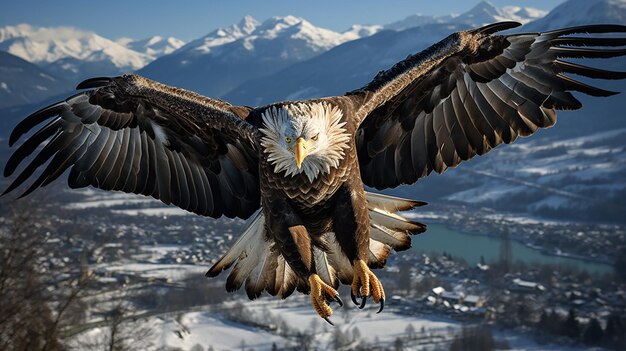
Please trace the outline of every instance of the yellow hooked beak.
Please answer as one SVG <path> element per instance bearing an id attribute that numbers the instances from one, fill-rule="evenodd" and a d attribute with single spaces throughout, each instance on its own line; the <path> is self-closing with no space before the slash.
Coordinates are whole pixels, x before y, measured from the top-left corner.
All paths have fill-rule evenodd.
<path id="1" fill-rule="evenodd" d="M 296 141 L 295 152 L 295 156 L 296 160 L 297 168 L 300 169 L 303 161 L 304 159 L 308 154 L 307 149 L 306 151 L 305 140 L 301 137 L 299 137 Z"/>

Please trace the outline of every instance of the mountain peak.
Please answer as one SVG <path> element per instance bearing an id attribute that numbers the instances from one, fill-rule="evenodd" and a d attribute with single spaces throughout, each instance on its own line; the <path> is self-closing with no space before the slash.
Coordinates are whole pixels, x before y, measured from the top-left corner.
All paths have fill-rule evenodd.
<path id="1" fill-rule="evenodd" d="M 481 1 L 468 11 L 468 13 L 475 12 L 485 12 L 483 11 L 492 12 L 497 12 L 500 10 L 494 5 L 488 1 Z"/>
<path id="2" fill-rule="evenodd" d="M 91 32 L 69 27 L 38 27 L 24 24 L 13 26 L 0 27 L 0 50 L 6 51 L 33 63 L 52 63 L 62 59 L 72 59 L 92 62 L 97 61 L 106 61 L 111 63 L 116 67 L 124 70 L 137 69 L 145 65 L 151 59 L 146 55 L 129 49 L 119 43 L 110 40 Z"/>
<path id="3" fill-rule="evenodd" d="M 536 31 L 542 31 L 551 29 L 583 25 L 610 23 L 621 24 L 626 23 L 626 0 L 596 0 L 592 1 L 586 0 L 568 0 L 557 6 L 544 17 L 534 22 L 527 25 L 525 29 Z"/>
<path id="4" fill-rule="evenodd" d="M 137 40 L 126 38 L 118 38 L 117 42 L 130 49 L 147 55 L 154 58 L 162 56 L 171 53 L 184 45 L 183 41 L 173 37 L 169 37 L 165 38 L 159 35 L 156 35 L 145 39 Z"/>
<path id="5" fill-rule="evenodd" d="M 529 7 L 509 6 L 500 8 L 487 1 L 482 1 L 468 11 L 456 17 L 452 18 L 452 21 L 465 24 L 472 26 L 480 26 L 496 22 L 505 21 L 516 21 L 524 24 L 542 17 L 547 13 L 544 11 Z"/>
<path id="6" fill-rule="evenodd" d="M 269 18 L 263 22 L 257 27 L 256 31 L 265 31 L 272 30 L 279 31 L 284 29 L 288 27 L 299 25 L 303 23 L 309 23 L 301 18 L 291 15 L 285 16 L 274 16 Z"/>
<path id="7" fill-rule="evenodd" d="M 247 15 L 242 18 L 242 19 L 237 25 L 243 32 L 248 33 L 248 34 L 253 32 L 261 23 L 253 17 L 251 15 Z"/>

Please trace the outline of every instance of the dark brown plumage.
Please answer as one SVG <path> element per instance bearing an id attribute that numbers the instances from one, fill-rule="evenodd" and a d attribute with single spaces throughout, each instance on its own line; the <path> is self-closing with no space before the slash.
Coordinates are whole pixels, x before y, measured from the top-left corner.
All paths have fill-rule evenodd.
<path id="1" fill-rule="evenodd" d="M 90 186 L 148 195 L 201 215 L 247 218 L 262 208 L 240 239 L 206 274 L 212 277 L 234 265 L 225 285 L 230 292 L 245 285 L 249 298 L 256 298 L 264 291 L 287 298 L 295 289 L 311 293 L 313 307 L 324 319 L 332 313 L 325 299 L 340 301 L 335 290 L 339 282 L 352 285 L 353 300 L 362 295 L 362 306 L 369 295 L 384 307 L 383 287 L 368 267 L 383 267 L 390 252 L 410 248 L 409 235 L 424 232 L 425 226 L 398 216 L 395 212 L 409 210 L 425 203 L 364 192 L 363 185 L 383 189 L 410 184 L 434 171 L 439 173 L 477 155 L 482 155 L 500 144 L 513 142 L 519 136 L 526 136 L 556 123 L 556 109 L 580 109 L 581 103 L 570 93 L 574 91 L 596 96 L 608 96 L 615 93 L 577 81 L 566 74 L 603 79 L 624 79 L 626 73 L 607 71 L 565 61 L 569 58 L 613 57 L 626 55 L 626 38 L 571 36 L 577 33 L 625 33 L 625 26 L 595 25 L 538 33 L 499 35 L 493 33 L 520 25 L 513 22 L 503 22 L 454 35 L 378 74 L 370 84 L 343 96 L 304 101 L 283 102 L 256 108 L 238 107 L 133 75 L 110 78 L 94 78 L 79 84 L 78 89 L 90 89 L 32 114 L 17 126 L 9 139 L 11 145 L 35 127 L 44 124 L 19 147 L 7 163 L 4 176 L 11 176 L 25 159 L 36 153 L 4 193 L 14 191 L 35 173 L 36 169 L 50 161 L 23 195 L 58 178 L 68 168 L 70 187 Z"/>

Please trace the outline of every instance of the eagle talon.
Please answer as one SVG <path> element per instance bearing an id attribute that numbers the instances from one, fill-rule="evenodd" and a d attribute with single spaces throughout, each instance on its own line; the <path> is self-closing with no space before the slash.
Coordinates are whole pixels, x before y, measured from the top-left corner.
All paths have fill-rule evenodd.
<path id="1" fill-rule="evenodd" d="M 335 302 L 339 304 L 339 307 L 343 307 L 343 302 L 339 296 L 338 295 L 333 297 L 329 296 L 326 296 L 325 299 L 326 303 L 330 305 L 331 303 Z"/>
<path id="2" fill-rule="evenodd" d="M 323 317 L 324 320 L 329 324 L 333 326 L 335 326 L 331 320 L 327 317 Z"/>
<path id="3" fill-rule="evenodd" d="M 375 303 L 380 303 L 380 310 L 376 313 L 380 313 L 384 308 L 385 296 L 384 290 L 380 281 L 371 271 L 367 265 L 363 260 L 354 260 L 354 275 L 351 292 L 351 299 L 359 309 L 363 309 L 367 303 L 367 298 L 371 296 Z M 357 297 L 363 298 L 360 303 L 357 301 Z"/>
<path id="4" fill-rule="evenodd" d="M 312 274 L 309 278 L 311 304 L 320 317 L 326 320 L 329 324 L 334 325 L 328 318 L 332 315 L 333 311 L 329 305 L 331 302 L 337 302 L 341 308 L 343 305 L 343 301 L 341 300 L 337 291 L 327 284 L 316 274 Z"/>
<path id="5" fill-rule="evenodd" d="M 357 298 L 355 294 L 351 291 L 351 299 L 354 304 L 358 306 L 361 304 L 357 301 Z"/>
<path id="6" fill-rule="evenodd" d="M 360 306 L 357 308 L 362 309 L 365 307 L 367 301 L 367 297 L 363 297 L 360 305 Z"/>

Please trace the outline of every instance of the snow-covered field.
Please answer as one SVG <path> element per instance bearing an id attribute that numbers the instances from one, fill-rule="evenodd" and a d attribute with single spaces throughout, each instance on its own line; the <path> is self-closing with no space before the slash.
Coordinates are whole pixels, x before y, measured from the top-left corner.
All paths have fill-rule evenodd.
<path id="1" fill-rule="evenodd" d="M 93 209 L 108 209 L 113 213 L 134 216 L 142 215 L 143 216 L 157 216 L 161 217 L 168 216 L 173 216 L 190 215 L 191 213 L 174 206 L 168 206 L 153 198 L 145 196 L 118 192 L 106 192 L 91 188 L 76 190 L 71 190 L 82 198 L 78 201 L 65 205 L 66 209 L 76 210 Z"/>
<path id="2" fill-rule="evenodd" d="M 171 348 L 189 350 L 200 345 L 205 350 L 228 350 L 253 349 L 257 351 L 271 350 L 274 344 L 278 347 L 299 347 L 297 333 L 313 333 L 312 345 L 320 350 L 333 349 L 335 337 L 340 333 L 349 339 L 355 337 L 362 344 L 378 344 L 391 348 L 398 337 L 405 337 L 410 325 L 418 337 L 413 340 L 404 342 L 404 350 L 430 350 L 447 349 L 449 344 L 461 329 L 462 324 L 457 321 L 434 316 L 416 315 L 411 316 L 388 312 L 376 314 L 373 308 L 362 311 L 351 305 L 338 309 L 331 318 L 335 323 L 334 327 L 327 324 L 317 316 L 307 302 L 307 296 L 293 297 L 296 303 L 273 300 L 264 300 L 244 303 L 242 313 L 258 321 L 258 325 L 240 323 L 229 319 L 219 312 L 209 311 L 196 311 L 177 314 L 166 314 L 139 321 L 132 327 L 140 329 L 148 328 L 152 331 L 145 338 L 145 349 L 157 350 Z M 512 350 L 554 350 L 577 351 L 586 348 L 549 344 L 539 344 L 530 337 L 522 333 L 494 330 L 494 337 L 498 340 L 507 342 Z M 80 335 L 75 341 L 99 340 L 107 331 L 106 327 L 93 329 Z M 281 324 L 277 326 L 266 322 L 270 320 L 279 320 Z M 231 303 L 230 308 L 240 308 L 241 304 Z"/>
<path id="3" fill-rule="evenodd" d="M 541 213 L 541 209 L 580 209 L 592 206 L 599 201 L 604 201 L 616 193 L 626 189 L 626 155 L 623 141 L 626 136 L 626 128 L 563 140 L 552 141 L 539 138 L 523 143 L 518 143 L 494 150 L 487 161 L 480 158 L 455 171 L 455 175 L 467 181 L 465 189 L 448 195 L 447 200 L 491 206 L 500 203 L 508 203 L 513 199 L 522 197 L 526 201 L 519 204 L 526 206 L 528 213 Z M 486 178 L 490 181 L 480 181 Z"/>

